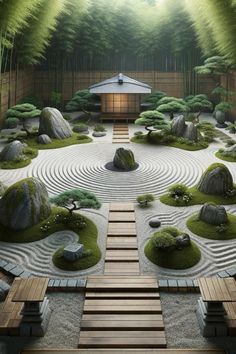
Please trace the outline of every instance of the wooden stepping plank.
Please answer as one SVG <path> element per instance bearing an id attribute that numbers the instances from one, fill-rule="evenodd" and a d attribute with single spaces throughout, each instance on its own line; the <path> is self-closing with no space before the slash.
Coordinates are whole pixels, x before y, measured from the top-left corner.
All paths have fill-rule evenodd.
<path id="1" fill-rule="evenodd" d="M 118 229 L 124 230 L 129 229 L 136 230 L 136 226 L 135 222 L 131 222 L 131 223 L 125 221 L 123 222 L 113 222 L 109 223 L 108 228 L 108 230 L 113 229 L 111 230 Z"/>
<path id="2" fill-rule="evenodd" d="M 139 262 L 128 262 L 122 261 L 124 262 L 105 262 L 105 268 L 104 273 L 107 274 L 113 274 L 111 275 L 118 274 L 123 274 L 138 275 L 139 273 Z"/>
<path id="3" fill-rule="evenodd" d="M 155 300 L 150 299 L 146 300 L 140 299 L 133 300 L 129 299 L 112 300 L 106 300 L 100 299 L 92 300 L 86 299 L 84 305 L 85 309 L 88 306 L 96 306 L 100 307 L 100 306 L 104 307 L 106 306 L 110 307 L 117 306 L 131 306 L 129 307 L 136 306 L 134 307 L 141 306 L 156 306 L 156 305 L 160 307 L 160 300 L 153 299 Z"/>
<path id="4" fill-rule="evenodd" d="M 130 143 L 130 141 L 128 140 L 122 139 L 124 140 L 113 140 L 112 143 L 117 144 L 121 144 Z"/>
<path id="5" fill-rule="evenodd" d="M 150 337 L 164 337 L 164 332 L 162 331 L 144 330 L 146 331 L 139 330 L 125 331 L 121 330 L 117 331 L 107 330 L 106 333 L 106 337 L 108 337 L 115 338 L 113 337 L 122 338 L 129 337 L 132 335 L 133 339 L 135 337 Z M 80 336 L 85 338 L 86 337 L 96 338 L 97 337 L 101 337 L 101 334 L 105 334 L 101 331 L 86 331 L 84 330 L 80 332 Z"/>
<path id="6" fill-rule="evenodd" d="M 139 260 L 138 250 L 127 250 L 123 249 L 121 250 L 107 250 L 106 252 L 106 256 L 105 261 L 123 261 L 123 260 L 131 262 L 136 261 L 138 262 Z"/>
<path id="7" fill-rule="evenodd" d="M 117 338 L 102 337 L 96 338 L 88 338 L 90 337 L 84 338 L 82 337 L 79 343 L 79 347 L 86 348 L 84 347 L 95 348 L 100 348 L 98 347 L 108 348 L 112 347 L 113 348 L 153 348 L 157 347 L 157 348 L 161 347 L 165 348 L 166 346 L 166 340 L 163 336 L 163 338 L 151 337 L 147 338 L 143 337 L 141 338 L 136 337 L 132 338 L 133 337 Z"/>
<path id="8" fill-rule="evenodd" d="M 119 242 L 121 243 L 115 242 L 114 243 L 110 241 L 108 243 L 107 241 L 106 249 L 109 250 L 138 250 L 137 243 L 127 242 Z"/>
<path id="9" fill-rule="evenodd" d="M 158 321 L 162 321 L 163 318 L 162 315 L 152 314 L 128 314 L 130 315 L 122 314 L 84 314 L 83 316 L 83 320 L 90 321 L 109 321 L 107 322 L 114 321 L 132 321 L 141 322 Z M 99 301 L 97 300 L 87 300 L 90 301 Z M 115 300 L 105 300 L 108 301 L 117 301 Z M 157 300 L 153 300 L 151 301 L 155 301 Z"/>
<path id="10" fill-rule="evenodd" d="M 109 212 L 109 219 L 108 217 L 109 222 L 119 222 L 117 221 L 124 222 L 135 222 L 135 216 L 134 212 L 115 212 L 111 211 L 113 212 Z"/>
<path id="11" fill-rule="evenodd" d="M 110 203 L 109 208 L 110 211 L 134 211 L 134 204 L 132 203 Z"/>
<path id="12" fill-rule="evenodd" d="M 113 135 L 113 139 L 115 140 L 119 140 L 126 139 L 127 140 L 129 136 L 126 134 L 116 134 L 118 135 Z"/>
<path id="13" fill-rule="evenodd" d="M 123 136 L 129 136 L 128 132 L 127 130 L 127 134 L 124 133 L 126 132 L 122 130 L 118 131 L 119 130 L 113 132 L 113 137 L 121 136 L 125 137 Z"/>
<path id="14" fill-rule="evenodd" d="M 156 292 L 119 292 L 121 291 L 113 292 L 103 292 L 101 291 L 97 292 L 91 291 L 87 291 L 85 297 L 87 299 L 94 299 L 98 298 L 109 299 L 109 298 L 116 299 L 122 299 L 120 298 L 129 299 L 137 299 L 135 298 L 144 299 L 150 298 L 154 299 L 158 299 L 160 298 L 158 293 Z"/>

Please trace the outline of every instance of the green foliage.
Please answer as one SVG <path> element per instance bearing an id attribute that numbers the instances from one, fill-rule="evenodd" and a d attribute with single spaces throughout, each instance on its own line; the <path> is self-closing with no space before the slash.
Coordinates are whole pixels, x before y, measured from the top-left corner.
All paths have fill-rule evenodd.
<path id="1" fill-rule="evenodd" d="M 100 100 L 99 96 L 90 93 L 89 90 L 81 90 L 77 91 L 71 101 L 68 102 L 65 107 L 67 111 L 72 111 L 91 110 L 94 106 L 94 104 Z"/>
<path id="2" fill-rule="evenodd" d="M 212 56 L 214 57 L 210 57 L 205 60 L 203 65 L 195 67 L 195 70 L 197 74 L 206 75 L 212 74 L 215 75 L 221 75 L 228 72 L 230 70 L 231 66 L 230 62 L 228 60 L 221 56 Z"/>
<path id="3" fill-rule="evenodd" d="M 83 190 L 78 189 L 75 189 L 67 191 L 61 193 L 57 196 L 50 198 L 50 202 L 56 205 L 57 206 L 62 207 L 68 210 L 71 215 L 73 211 L 83 208 L 89 209 L 90 208 L 94 209 L 98 209 L 101 207 L 101 203 L 99 202 L 94 194 Z"/>
<path id="4" fill-rule="evenodd" d="M 7 129 L 11 129 L 16 128 L 19 123 L 19 119 L 15 117 L 10 117 L 6 119 L 4 123 L 4 127 Z"/>
<path id="5" fill-rule="evenodd" d="M 148 130 L 150 136 L 153 130 L 166 129 L 169 127 L 169 123 L 165 120 L 165 116 L 161 113 L 157 111 L 145 111 L 140 114 L 140 118 L 139 118 L 135 120 L 135 124 L 145 126 L 145 129 Z"/>
<path id="6" fill-rule="evenodd" d="M 38 156 L 38 152 L 36 149 L 32 149 L 32 148 L 27 147 L 23 149 L 22 155 L 18 156 L 15 160 L 11 161 L 4 161 L 0 162 L 0 168 L 3 169 L 17 169 L 22 168 L 27 166 L 32 162 L 30 161 Z"/>
<path id="7" fill-rule="evenodd" d="M 227 112 L 231 110 L 235 105 L 233 103 L 227 102 L 221 102 L 215 106 L 215 111 Z"/>
<path id="8" fill-rule="evenodd" d="M 151 241 L 154 247 L 158 250 L 165 252 L 169 252 L 175 249 L 176 243 L 176 239 L 170 233 L 166 232 L 165 233 L 165 229 L 161 231 L 154 234 L 152 237 Z"/>
<path id="9" fill-rule="evenodd" d="M 188 107 L 191 112 L 198 112 L 197 117 L 198 118 L 202 112 L 208 111 L 212 111 L 213 109 L 213 107 L 212 103 L 208 100 L 207 96 L 202 94 L 198 94 L 200 95 L 192 96 L 193 97 L 188 96 L 185 100 Z"/>
<path id="10" fill-rule="evenodd" d="M 151 104 L 150 109 L 155 109 L 157 106 L 158 101 L 165 96 L 166 96 L 166 93 L 161 91 L 156 91 L 154 92 L 149 95 L 145 96 L 144 100 L 143 101 L 143 102 L 148 103 L 150 103 Z"/>
<path id="11" fill-rule="evenodd" d="M 155 197 L 151 194 L 143 194 L 145 195 L 141 195 L 136 198 L 137 202 L 141 205 L 139 206 L 146 206 L 144 207 L 148 206 L 149 203 L 155 200 Z"/>
<path id="12" fill-rule="evenodd" d="M 187 106 L 185 101 L 182 99 L 177 98 L 173 97 L 166 96 L 166 97 L 161 98 L 158 102 L 156 110 L 163 113 L 169 113 L 171 120 L 174 116 L 174 113 L 184 112 L 188 112 L 189 110 L 188 106 Z"/>
<path id="13" fill-rule="evenodd" d="M 22 99 L 18 101 L 18 105 L 19 104 L 27 103 L 32 105 L 36 107 L 37 109 L 42 110 L 44 106 L 43 102 L 38 96 L 32 95 L 26 95 L 28 96 L 24 96 Z"/>
<path id="14" fill-rule="evenodd" d="M 16 40 L 16 44 L 19 62 L 20 61 L 27 64 L 36 64 L 42 57 L 46 47 L 49 43 L 52 33 L 56 27 L 58 17 L 64 9 L 65 3 L 66 5 L 66 0 L 40 0 L 37 7 L 32 11 L 32 15 L 28 22 L 29 31 L 27 27 L 19 35 Z"/>
<path id="15" fill-rule="evenodd" d="M 51 101 L 52 107 L 58 108 L 59 104 L 60 105 L 62 97 L 62 94 L 60 92 L 52 91 L 51 94 Z"/>
<path id="16" fill-rule="evenodd" d="M 27 103 L 22 103 L 24 104 L 19 104 L 11 107 L 11 108 L 7 110 L 6 115 L 7 118 L 17 118 L 23 120 L 30 118 L 38 117 L 40 115 L 41 111 L 37 109 L 36 108 L 34 105 Z"/>
<path id="17" fill-rule="evenodd" d="M 177 204 L 179 203 L 188 205 L 190 202 L 192 198 L 192 194 L 188 191 L 188 187 L 186 185 L 182 184 L 175 184 L 171 186 L 168 189 L 169 196 L 174 199 Z"/>

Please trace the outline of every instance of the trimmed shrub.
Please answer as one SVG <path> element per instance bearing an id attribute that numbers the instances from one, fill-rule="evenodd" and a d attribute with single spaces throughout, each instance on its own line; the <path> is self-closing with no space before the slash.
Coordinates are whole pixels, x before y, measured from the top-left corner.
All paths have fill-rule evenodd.
<path id="1" fill-rule="evenodd" d="M 4 128 L 8 129 L 12 129 L 16 128 L 19 123 L 19 119 L 15 117 L 10 117 L 6 119 L 4 123 Z"/>
<path id="2" fill-rule="evenodd" d="M 105 132 L 106 130 L 104 126 L 100 124 L 96 124 L 94 127 L 94 131 L 97 132 Z"/>
<path id="3" fill-rule="evenodd" d="M 152 237 L 151 241 L 154 247 L 158 250 L 165 252 L 169 252 L 175 249 L 176 245 L 176 239 L 169 233 L 164 231 L 160 231 L 160 232 L 154 234 Z"/>
<path id="4" fill-rule="evenodd" d="M 155 197 L 151 194 L 143 194 L 145 195 L 141 195 L 136 198 L 136 199 L 140 206 L 148 206 L 149 203 L 155 200 Z"/>

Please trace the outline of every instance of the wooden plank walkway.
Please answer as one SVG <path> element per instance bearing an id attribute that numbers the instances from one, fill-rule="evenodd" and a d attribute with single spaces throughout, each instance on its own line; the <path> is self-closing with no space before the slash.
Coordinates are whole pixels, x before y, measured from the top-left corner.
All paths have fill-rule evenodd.
<path id="1" fill-rule="evenodd" d="M 124 349 L 126 350 L 120 349 L 26 349 L 21 352 L 21 354 L 65 354 L 69 353 L 74 354 L 105 354 L 103 353 L 112 354 L 144 354 L 148 353 L 157 354 L 226 354 L 224 350 L 206 349 L 144 349 L 146 350 L 138 349 L 139 350 L 133 349 Z"/>
<path id="2" fill-rule="evenodd" d="M 162 313 L 157 281 L 155 277 L 147 276 L 103 275 L 105 276 L 89 276 L 87 282 L 83 315 L 81 323 L 81 328 L 78 348 L 150 348 L 166 348 L 166 341 Z"/>
<path id="3" fill-rule="evenodd" d="M 105 266 L 104 275 L 116 275 L 120 274 L 129 275 L 139 275 L 139 258 L 137 240 L 136 233 L 135 212 L 133 203 L 110 203 L 109 210 L 107 241 L 107 249 L 105 259 Z"/>
<path id="4" fill-rule="evenodd" d="M 128 143 L 130 142 L 129 135 L 129 131 L 128 124 L 114 124 L 113 127 L 113 136 L 112 143 Z"/>

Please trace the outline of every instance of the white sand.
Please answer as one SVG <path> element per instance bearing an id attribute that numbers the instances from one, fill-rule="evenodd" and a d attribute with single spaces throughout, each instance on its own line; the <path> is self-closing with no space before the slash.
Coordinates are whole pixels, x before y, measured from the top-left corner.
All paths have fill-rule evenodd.
<path id="1" fill-rule="evenodd" d="M 167 345 L 171 348 L 199 348 L 203 349 L 212 348 L 223 348 L 224 350 L 228 350 L 227 354 L 236 354 L 236 338 L 231 337 L 215 338 L 205 338 L 201 335 L 195 311 L 197 307 L 197 301 L 200 295 L 201 294 L 181 293 L 161 293 L 161 300 L 167 339 Z"/>

